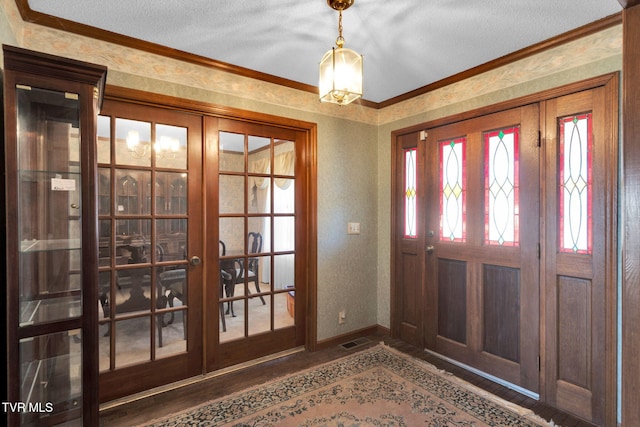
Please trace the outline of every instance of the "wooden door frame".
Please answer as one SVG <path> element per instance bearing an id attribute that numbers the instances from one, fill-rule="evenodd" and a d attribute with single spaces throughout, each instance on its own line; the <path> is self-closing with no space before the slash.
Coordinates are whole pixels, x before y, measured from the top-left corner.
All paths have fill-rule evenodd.
<path id="1" fill-rule="evenodd" d="M 304 249 L 308 262 L 306 269 L 307 298 L 303 303 L 305 307 L 305 350 L 314 352 L 317 347 L 317 185 L 317 124 L 299 120 L 233 108 L 187 99 L 116 86 L 106 85 L 105 99 L 114 100 L 143 105 L 166 108 L 201 116 L 204 123 L 204 116 L 224 118 L 291 129 L 304 134 L 304 157 L 302 161 L 307 168 L 307 177 L 301 184 L 307 197 L 303 214 L 307 225 L 306 231 L 307 237 Z M 203 175 L 203 183 L 212 178 L 207 176 L 205 156 L 212 151 L 206 148 L 210 143 L 206 138 L 203 126 L 202 141 L 205 152 L 202 157 Z M 203 247 L 202 260 L 218 250 L 217 242 L 212 243 L 203 238 Z M 207 283 L 208 270 L 205 262 L 203 274 L 203 283 Z M 203 366 L 207 361 L 206 347 L 203 342 Z M 203 341 L 207 337 L 206 322 L 203 322 Z M 206 204 L 203 203 L 202 219 L 206 218 Z M 201 199 L 205 201 L 204 185 L 202 185 Z M 207 299 L 202 298 L 203 314 Z M 207 236 L 207 229 L 202 229 L 202 235 Z"/>
<path id="2" fill-rule="evenodd" d="M 397 188 L 400 177 L 398 168 L 397 149 L 404 135 L 415 133 L 453 123 L 535 103 L 540 103 L 546 100 L 600 87 L 607 87 L 607 97 L 617 96 L 619 89 L 619 72 L 614 72 L 518 98 L 487 106 L 393 131 L 391 135 L 391 189 Z M 616 419 L 617 384 L 616 370 L 617 366 L 617 321 L 616 272 L 618 265 L 616 261 L 617 253 L 615 244 L 616 224 L 617 218 L 607 218 L 609 230 L 613 235 L 614 239 L 606 244 L 611 248 L 607 252 L 607 263 L 608 269 L 606 273 L 607 294 L 606 309 L 606 344 L 605 357 L 607 369 L 605 376 L 606 402 L 605 418 L 607 426 Z M 399 322 L 395 296 L 400 285 L 396 280 L 399 273 L 396 267 L 398 257 L 397 242 L 401 237 L 399 223 L 402 219 L 393 207 L 402 202 L 398 193 L 391 192 L 391 214 L 390 299 L 391 303 L 390 312 L 391 336 L 397 337 Z M 617 103 L 614 109 L 608 112 L 615 118 L 616 129 L 606 130 L 617 148 L 619 143 L 617 130 L 618 118 Z M 609 195 L 611 203 L 608 209 L 616 209 L 617 194 Z M 540 326 L 541 351 L 544 351 L 544 324 Z M 617 177 L 618 169 L 608 172 L 610 179 Z M 540 390 L 544 391 L 544 378 L 540 379 Z M 541 305 L 540 320 L 544 319 L 543 307 Z M 541 262 L 541 272 L 545 265 Z M 422 334 L 424 334 L 424 324 L 422 324 Z M 543 365 L 540 372 L 544 371 Z"/>
<path id="3" fill-rule="evenodd" d="M 640 335 L 638 331 L 640 323 L 640 224 L 637 220 L 640 209 L 640 84 L 636 72 L 640 67 L 640 48 L 637 43 L 640 38 L 640 0 L 620 0 L 620 4 L 625 3 L 627 8 L 623 11 L 623 57 L 622 110 L 624 116 L 622 134 L 622 153 L 623 187 L 620 192 L 623 202 L 622 213 L 626 219 L 622 225 L 621 234 L 623 259 L 621 284 L 622 328 L 621 335 L 622 359 L 621 366 L 622 378 L 621 409 L 622 425 L 629 426 L 640 425 L 640 407 L 637 403 L 637 392 L 640 387 L 640 365 L 637 360 L 640 349 Z"/>

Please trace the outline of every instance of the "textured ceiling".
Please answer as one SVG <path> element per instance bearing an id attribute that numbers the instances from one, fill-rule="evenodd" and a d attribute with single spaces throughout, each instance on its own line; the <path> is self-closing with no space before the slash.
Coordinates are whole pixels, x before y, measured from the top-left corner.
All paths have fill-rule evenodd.
<path id="1" fill-rule="evenodd" d="M 353 6 L 343 13 L 345 46 L 364 54 L 364 99 L 375 102 L 382 102 L 621 11 L 622 7 L 617 0 L 356 0 Z M 32 10 L 180 50 L 301 83 L 317 86 L 319 61 L 324 53 L 333 46 L 337 35 L 338 13 L 330 8 L 324 0 L 189 0 L 28 0 Z"/>

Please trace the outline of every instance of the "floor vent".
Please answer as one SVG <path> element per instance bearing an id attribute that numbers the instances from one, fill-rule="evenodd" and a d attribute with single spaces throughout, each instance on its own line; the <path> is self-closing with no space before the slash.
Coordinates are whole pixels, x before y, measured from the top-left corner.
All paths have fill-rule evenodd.
<path id="1" fill-rule="evenodd" d="M 371 342 L 368 338 L 364 337 L 362 337 L 348 342 L 340 345 L 342 347 L 349 350 L 367 344 Z"/>

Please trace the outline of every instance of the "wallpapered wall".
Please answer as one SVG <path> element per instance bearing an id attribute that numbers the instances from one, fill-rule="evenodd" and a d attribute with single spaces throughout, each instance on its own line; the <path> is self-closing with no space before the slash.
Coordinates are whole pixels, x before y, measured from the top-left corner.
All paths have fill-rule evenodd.
<path id="1" fill-rule="evenodd" d="M 107 83 L 157 93 L 317 123 L 318 139 L 318 340 L 323 340 L 376 324 L 389 327 L 390 245 L 390 138 L 394 130 L 621 69 L 621 25 L 538 55 L 380 110 L 354 105 L 340 108 L 318 102 L 317 95 L 246 78 L 27 23 L 22 22 L 13 0 L 0 0 L 0 42 L 58 55 L 106 65 L 109 69 Z M 346 235 L 347 222 L 361 222 L 361 235 Z M 339 326 L 337 313 L 343 309 L 347 309 L 347 322 Z"/>

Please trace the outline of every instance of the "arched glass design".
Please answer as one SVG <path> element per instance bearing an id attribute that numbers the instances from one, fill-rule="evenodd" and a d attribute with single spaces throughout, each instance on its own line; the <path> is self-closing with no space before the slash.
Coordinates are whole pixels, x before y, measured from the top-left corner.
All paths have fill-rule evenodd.
<path id="1" fill-rule="evenodd" d="M 559 146 L 559 244 L 561 252 L 580 253 L 588 254 L 592 252 L 592 119 L 591 112 L 559 119 L 559 133 L 560 137 Z"/>
<path id="2" fill-rule="evenodd" d="M 414 147 L 404 150 L 404 184 L 403 188 L 404 208 L 404 238 L 417 238 L 417 224 L 416 220 L 417 216 L 417 167 L 416 160 L 417 148 Z"/>
<path id="3" fill-rule="evenodd" d="M 440 237 L 443 241 L 458 242 L 466 242 L 466 137 L 456 139 L 439 142 L 440 216 Z"/>
<path id="4" fill-rule="evenodd" d="M 485 145 L 485 174 L 485 242 L 490 245 L 509 246 L 518 246 L 519 238 L 519 127 L 514 127 L 484 133 Z"/>

